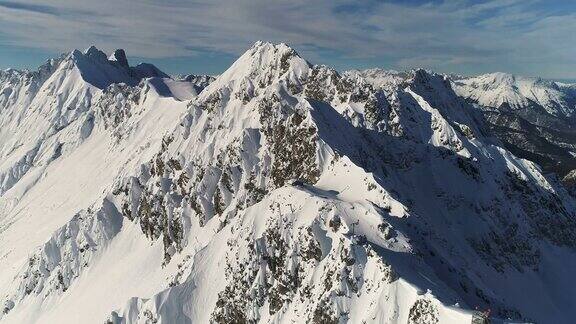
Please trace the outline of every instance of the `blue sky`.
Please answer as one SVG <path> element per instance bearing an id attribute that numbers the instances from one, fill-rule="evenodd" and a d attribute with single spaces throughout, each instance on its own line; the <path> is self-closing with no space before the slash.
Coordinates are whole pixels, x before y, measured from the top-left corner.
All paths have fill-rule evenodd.
<path id="1" fill-rule="evenodd" d="M 313 63 L 327 64 L 340 70 L 376 67 L 401 70 L 420 67 L 446 73 L 475 74 L 498 71 L 557 79 L 576 79 L 576 0 L 482 0 L 388 1 L 366 0 L 357 1 L 339 0 L 326 1 L 304 0 L 277 1 L 259 0 L 49 0 L 0 0 L 0 67 L 33 68 L 49 58 L 76 48 L 83 49 L 93 44 L 105 51 L 124 48 L 132 62 L 145 61 L 153 63 L 169 73 L 220 73 L 257 40 L 288 43 Z"/>

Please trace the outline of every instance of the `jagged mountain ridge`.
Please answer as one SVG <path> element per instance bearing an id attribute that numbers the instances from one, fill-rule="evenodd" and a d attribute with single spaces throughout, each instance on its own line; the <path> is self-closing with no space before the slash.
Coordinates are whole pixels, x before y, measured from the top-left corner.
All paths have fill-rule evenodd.
<path id="1" fill-rule="evenodd" d="M 257 43 L 193 99 L 172 98 L 149 78 L 137 87 L 111 85 L 117 91 L 94 91 L 101 99 L 87 109 L 95 112 L 93 131 L 75 148 L 60 154 L 42 172 L 47 174 L 4 210 L 0 239 L 19 247 L 2 257 L 19 265 L 0 274 L 3 284 L 8 311 L 2 321 L 77 321 L 92 317 L 117 323 L 148 322 L 185 322 L 275 321 L 427 323 L 471 321 L 474 307 L 492 308 L 495 316 L 568 322 L 571 296 L 558 294 L 568 275 L 553 257 L 561 253 L 564 262 L 574 262 L 574 202 L 555 180 L 544 177 L 537 166 L 500 148 L 476 110 L 454 93 L 449 78 L 417 69 L 379 84 L 354 72 L 341 74 L 324 66 L 311 65 L 285 44 Z M 25 244 L 14 237 L 30 217 L 36 222 L 44 217 L 36 210 L 21 211 L 39 196 L 61 200 L 56 192 L 68 193 L 89 183 L 95 187 L 69 206 L 53 208 L 60 223 L 36 224 L 45 233 Z M 79 171 L 68 187 L 59 182 L 71 164 Z M 105 164 L 84 175 L 77 161 Z M 509 288 L 520 286 L 535 295 L 529 301 Z M 24 187 L 25 178 L 9 188 L 3 199 Z M 29 253 L 27 260 L 18 261 L 19 254 Z M 46 194 L 43 185 L 56 191 Z"/>
<path id="2" fill-rule="evenodd" d="M 455 78 L 454 85 L 456 92 L 478 106 L 483 113 L 494 134 L 500 138 L 508 149 L 518 156 L 529 159 L 536 162 L 543 167 L 546 172 L 554 172 L 563 177 L 572 170 L 576 169 L 575 148 L 576 131 L 574 127 L 574 112 L 576 108 L 576 94 L 574 85 L 567 84 L 535 78 L 520 77 L 503 73 L 494 73 L 468 78 Z"/>
<path id="3" fill-rule="evenodd" d="M 483 106 L 496 108 L 516 110 L 526 110 L 532 102 L 544 108 L 545 112 L 556 117 L 572 117 L 576 108 L 576 99 L 574 95 L 574 86 L 557 82 L 544 80 L 540 78 L 535 78 L 519 77 L 514 75 L 503 73 L 494 73 L 468 78 L 464 78 L 456 79 L 456 83 L 465 96 L 475 100 Z M 541 123 L 546 123 L 546 120 L 542 120 Z M 504 103 L 508 106 L 501 107 Z"/>

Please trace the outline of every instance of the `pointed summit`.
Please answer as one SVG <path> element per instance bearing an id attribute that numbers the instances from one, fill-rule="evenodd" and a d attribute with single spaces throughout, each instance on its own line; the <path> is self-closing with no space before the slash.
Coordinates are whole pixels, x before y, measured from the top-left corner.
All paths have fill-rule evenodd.
<path id="1" fill-rule="evenodd" d="M 250 83 L 254 87 L 263 88 L 279 82 L 293 83 L 300 83 L 303 77 L 307 75 L 311 66 L 307 61 L 300 57 L 296 51 L 284 43 L 276 44 L 268 42 L 257 41 L 242 55 L 237 60 L 206 89 L 208 93 L 224 87 L 233 88 L 242 83 Z"/>
<path id="2" fill-rule="evenodd" d="M 307 71 L 310 65 L 307 61 L 300 57 L 295 50 L 284 43 L 275 44 L 268 42 L 258 41 L 236 61 L 228 71 L 233 71 L 238 72 L 237 68 L 242 68 L 251 75 L 268 70 L 274 73 L 278 78 L 290 70 L 298 74 L 304 71 Z"/>
<path id="3" fill-rule="evenodd" d="M 434 91 L 436 94 L 442 92 L 452 92 L 451 85 L 450 81 L 447 76 L 423 69 L 422 68 L 411 71 L 411 76 L 408 80 L 412 88 L 419 89 L 427 92 Z"/>
<path id="4" fill-rule="evenodd" d="M 106 61 L 107 59 L 107 55 L 102 51 L 98 49 L 93 45 L 84 51 L 84 55 L 94 60 L 102 61 Z"/>
<path id="5" fill-rule="evenodd" d="M 124 49 L 116 49 L 110 56 L 96 48 L 94 45 L 82 52 L 75 50 L 69 55 L 69 60 L 78 70 L 83 80 L 98 88 L 103 89 L 114 83 L 124 83 L 133 86 L 137 84 L 143 79 L 153 77 L 158 77 L 165 78 L 169 76 L 151 64 L 141 63 L 134 67 L 130 67 Z"/>
<path id="6" fill-rule="evenodd" d="M 262 68 L 271 65 L 276 68 L 279 68 L 280 74 L 284 73 L 291 67 L 302 69 L 306 69 L 311 65 L 306 61 L 292 48 L 284 43 L 275 44 L 270 42 L 256 41 L 251 48 L 242 55 L 237 61 L 250 61 L 251 66 Z"/>
<path id="7" fill-rule="evenodd" d="M 108 59 L 110 61 L 117 62 L 120 66 L 128 68 L 129 64 L 124 50 L 122 49 L 116 49 L 110 56 Z"/>

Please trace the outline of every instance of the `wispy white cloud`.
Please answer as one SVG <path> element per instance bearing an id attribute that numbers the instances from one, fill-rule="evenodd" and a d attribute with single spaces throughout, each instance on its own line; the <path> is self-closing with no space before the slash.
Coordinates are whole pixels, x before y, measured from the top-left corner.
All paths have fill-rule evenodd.
<path id="1" fill-rule="evenodd" d="M 0 0 L 0 28 L 7 37 L 3 43 L 55 51 L 65 51 L 94 44 L 107 50 L 122 47 L 135 56 L 155 58 L 193 55 L 200 50 L 239 54 L 257 39 L 286 42 L 304 51 L 306 55 L 316 58 L 321 50 L 339 52 L 339 58 L 361 59 L 380 58 L 397 68 L 420 66 L 443 70 L 478 72 L 498 69 L 527 74 L 539 74 L 552 77 L 573 77 L 576 65 L 573 60 L 576 50 L 573 34 L 576 27 L 576 14 L 571 12 L 553 15 L 545 11 L 540 4 L 545 0 L 450 0 L 408 5 L 404 2 L 335 0 L 331 1 L 297 0 L 284 1 L 246 0 L 110 0 L 90 1 L 68 0 Z"/>

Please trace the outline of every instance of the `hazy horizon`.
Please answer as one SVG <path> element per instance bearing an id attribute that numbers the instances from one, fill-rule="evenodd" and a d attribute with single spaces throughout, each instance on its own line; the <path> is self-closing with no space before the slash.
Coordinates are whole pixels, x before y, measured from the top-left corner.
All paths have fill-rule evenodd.
<path id="1" fill-rule="evenodd" d="M 161 70 L 166 73 L 173 76 L 194 74 L 201 75 L 218 75 L 225 71 L 239 56 L 234 56 L 214 62 L 210 62 L 210 56 L 206 57 L 189 57 L 167 58 L 157 58 L 159 59 L 130 56 L 127 52 L 128 63 L 133 66 L 139 63 L 149 63 L 153 64 Z M 0 71 L 11 68 L 21 70 L 25 69 L 34 70 L 51 58 L 54 58 L 72 51 L 54 53 L 51 55 L 41 56 L 36 60 L 32 59 L 28 65 L 14 66 L 0 66 Z M 385 70 L 398 70 L 384 66 L 371 66 L 344 68 L 338 68 L 331 66 L 340 72 L 357 69 L 361 70 L 377 68 Z M 186 66 L 185 62 L 190 60 L 194 61 L 195 65 L 200 61 L 203 62 L 203 66 L 198 70 L 179 70 Z M 576 83 L 576 78 L 542 78 L 547 80 L 568 83 Z M 488 73 L 504 72 L 502 71 L 488 71 L 484 73 L 468 74 L 462 74 L 462 76 L 473 76 Z M 456 74 L 458 73 L 447 71 L 431 70 L 435 73 Z M 537 75 L 514 74 L 525 77 L 541 77 Z M 425 67 L 408 67 L 400 71 L 416 69 Z M 312 61 L 311 64 L 325 64 L 325 63 Z M 219 63 L 225 64 L 221 71 Z M 105 53 L 109 54 L 113 51 L 108 51 Z M 83 51 L 86 49 L 77 49 Z"/>
<path id="2" fill-rule="evenodd" d="M 576 22 L 576 4 L 558 0 L 452 0 L 368 1 L 360 4 L 352 1 L 313 1 L 295 0 L 270 3 L 266 1 L 199 1 L 169 0 L 159 3 L 146 1 L 104 0 L 97 3 L 65 0 L 0 0 L 0 68 L 35 68 L 47 59 L 76 48 L 83 49 L 92 44 L 108 52 L 116 48 L 124 48 L 134 64 L 139 61 L 151 62 L 168 73 L 218 74 L 223 71 L 257 39 L 288 43 L 313 63 L 325 64 L 340 70 L 374 68 L 404 70 L 424 68 L 443 73 L 474 75 L 499 71 L 513 74 L 557 80 L 576 80 L 576 45 L 572 40 Z"/>

